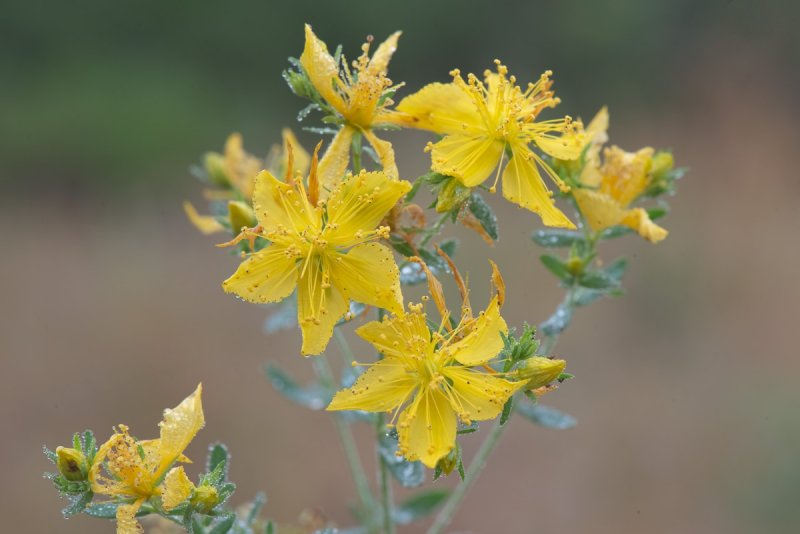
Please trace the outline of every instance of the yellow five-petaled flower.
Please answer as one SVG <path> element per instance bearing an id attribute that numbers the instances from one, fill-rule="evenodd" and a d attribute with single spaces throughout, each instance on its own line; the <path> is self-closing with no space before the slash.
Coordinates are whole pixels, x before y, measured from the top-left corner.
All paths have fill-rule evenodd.
<path id="1" fill-rule="evenodd" d="M 383 354 L 383 359 L 369 366 L 351 388 L 337 392 L 327 410 L 363 410 L 373 412 L 393 411 L 398 415 L 399 453 L 409 460 L 419 460 L 431 469 L 454 448 L 458 419 L 467 424 L 476 421 L 492 419 L 499 415 L 510 396 L 525 384 L 473 369 L 492 360 L 504 348 L 500 333 L 507 333 L 507 326 L 500 314 L 498 297 L 494 297 L 485 311 L 475 318 L 465 316 L 458 327 L 448 331 L 431 332 L 421 305 L 409 305 L 409 312 L 361 326 L 356 332 Z"/>
<path id="2" fill-rule="evenodd" d="M 177 462 L 189 462 L 182 453 L 197 433 L 205 424 L 201 400 L 202 385 L 198 385 L 197 389 L 174 409 L 166 409 L 160 426 L 160 438 L 140 441 L 131 436 L 126 425 L 120 425 L 114 435 L 99 448 L 88 475 L 92 490 L 96 494 L 112 497 L 118 502 L 123 501 L 116 510 L 117 534 L 132 534 L 144 532 L 135 517 L 142 505 L 152 497 L 160 495 L 163 509 L 169 511 L 188 498 L 192 492 L 193 487 L 182 467 L 172 467 Z"/>
<path id="3" fill-rule="evenodd" d="M 383 172 L 365 172 L 347 177 L 335 186 L 326 200 L 320 200 L 315 152 L 307 191 L 301 178 L 285 184 L 265 170 L 257 176 L 253 200 L 258 226 L 244 233 L 249 237 L 263 237 L 272 244 L 249 256 L 232 276 L 223 283 L 224 289 L 248 301 L 258 303 L 276 302 L 288 297 L 297 287 L 298 319 L 303 335 L 302 354 L 309 355 L 322 353 L 331 337 L 334 326 L 348 311 L 351 300 L 397 312 L 402 311 L 399 271 L 389 248 L 374 241 L 388 237 L 389 227 L 377 225 L 411 187 L 408 182 L 388 178 Z"/>
<path id="4" fill-rule="evenodd" d="M 598 231 L 617 225 L 623 225 L 632 229 L 651 242 L 662 241 L 669 234 L 665 229 L 652 222 L 646 210 L 642 208 L 629 208 L 630 204 L 640 196 L 651 183 L 654 149 L 646 147 L 632 153 L 627 152 L 616 146 L 604 149 L 602 164 L 600 160 L 600 150 L 607 137 L 606 133 L 609 121 L 607 109 L 603 107 L 587 127 L 588 146 L 585 156 L 585 165 L 579 177 L 581 187 L 573 189 L 572 194 L 579 208 L 592 229 Z"/>
<path id="5" fill-rule="evenodd" d="M 345 61 L 338 62 L 328 51 L 326 44 L 315 35 L 310 26 L 305 25 L 305 45 L 300 61 L 309 79 L 319 94 L 341 118 L 343 123 L 320 162 L 319 170 L 321 184 L 330 189 L 343 177 L 348 166 L 351 143 L 355 133 L 360 132 L 374 148 L 381 161 L 385 173 L 392 178 L 398 177 L 393 148 L 390 143 L 380 139 L 375 134 L 372 128 L 398 124 L 398 115 L 389 108 L 393 103 L 388 94 L 397 88 L 387 77 L 388 64 L 396 48 L 401 32 L 395 32 L 380 45 L 370 59 L 368 42 L 362 46 L 362 55 L 352 64 L 352 72 Z"/>
<path id="6" fill-rule="evenodd" d="M 544 73 L 536 83 L 530 83 L 525 91 L 516 85 L 516 78 L 508 75 L 506 67 L 497 61 L 497 72 L 485 71 L 483 83 L 471 73 L 465 82 L 458 70 L 452 71 L 453 82 L 448 84 L 434 83 L 403 99 L 396 108 L 406 116 L 404 125 L 444 134 L 441 140 L 428 146 L 432 156 L 432 170 L 455 177 L 468 187 L 474 187 L 484 182 L 496 170 L 495 185 L 499 178 L 503 160 L 509 152 L 510 159 L 502 174 L 503 195 L 510 201 L 539 214 L 545 225 L 570 228 L 575 226 L 558 208 L 540 173 L 540 169 L 552 179 L 562 191 L 569 191 L 568 187 L 531 146 L 559 159 L 576 159 L 580 154 L 582 146 L 581 136 L 568 117 L 543 121 L 537 119 L 542 110 L 556 106 L 560 102 L 551 89 L 550 71 Z"/>

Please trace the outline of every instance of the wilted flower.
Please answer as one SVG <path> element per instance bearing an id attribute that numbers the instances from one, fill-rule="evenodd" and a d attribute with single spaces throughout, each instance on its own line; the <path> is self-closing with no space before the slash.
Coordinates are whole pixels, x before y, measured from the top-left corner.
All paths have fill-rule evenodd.
<path id="1" fill-rule="evenodd" d="M 141 533 L 142 529 L 135 517 L 142 505 L 152 497 L 161 495 L 163 508 L 169 510 L 187 498 L 186 488 L 188 480 L 182 467 L 173 467 L 174 462 L 189 462 L 183 452 L 197 433 L 205 425 L 201 401 L 202 385 L 198 385 L 195 391 L 175 408 L 165 410 L 163 419 L 160 425 L 160 438 L 140 441 L 130 435 L 128 426 L 120 425 L 113 436 L 99 448 L 89 472 L 89 479 L 93 493 L 128 502 L 117 507 L 117 534 L 128 534 Z"/>

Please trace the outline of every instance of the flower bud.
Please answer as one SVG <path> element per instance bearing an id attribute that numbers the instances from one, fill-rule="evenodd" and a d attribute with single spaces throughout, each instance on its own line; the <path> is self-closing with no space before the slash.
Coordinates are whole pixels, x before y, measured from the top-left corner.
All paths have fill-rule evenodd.
<path id="1" fill-rule="evenodd" d="M 664 151 L 658 151 L 652 158 L 652 165 L 650 171 L 653 176 L 657 178 L 662 174 L 672 169 L 674 165 L 674 158 L 672 153 Z"/>
<path id="2" fill-rule="evenodd" d="M 526 389 L 536 389 L 549 384 L 556 380 L 563 372 L 566 366 L 566 361 L 559 359 L 551 359 L 546 357 L 534 356 L 525 361 L 524 365 L 517 371 L 517 375 L 520 380 L 527 380 L 527 384 Z"/>
<path id="3" fill-rule="evenodd" d="M 225 170 L 225 159 L 223 155 L 214 152 L 210 152 L 205 155 L 204 161 L 205 169 L 211 182 L 222 187 L 230 187 L 231 183 Z"/>
<path id="4" fill-rule="evenodd" d="M 574 256 L 570 256 L 566 263 L 567 270 L 574 276 L 578 276 L 582 273 L 584 266 L 583 261 L 580 257 Z"/>
<path id="5" fill-rule="evenodd" d="M 86 480 L 88 471 L 87 463 L 85 455 L 80 451 L 73 448 L 68 448 L 59 446 L 56 450 L 57 460 L 57 467 L 62 476 L 68 480 L 73 482 Z"/>
<path id="6" fill-rule="evenodd" d="M 213 509 L 219 502 L 219 496 L 216 488 L 209 485 L 200 485 L 195 490 L 190 500 L 191 505 L 196 509 L 202 513 L 207 513 Z"/>
<path id="7" fill-rule="evenodd" d="M 254 211 L 249 205 L 241 201 L 229 201 L 228 205 L 229 219 L 232 231 L 237 234 L 243 227 L 250 228 L 256 226 L 257 222 Z"/>
<path id="8" fill-rule="evenodd" d="M 436 211 L 440 213 L 448 212 L 458 207 L 462 204 L 470 197 L 471 189 L 461 184 L 459 180 L 452 177 L 449 181 L 445 182 L 439 191 L 436 204 Z"/>

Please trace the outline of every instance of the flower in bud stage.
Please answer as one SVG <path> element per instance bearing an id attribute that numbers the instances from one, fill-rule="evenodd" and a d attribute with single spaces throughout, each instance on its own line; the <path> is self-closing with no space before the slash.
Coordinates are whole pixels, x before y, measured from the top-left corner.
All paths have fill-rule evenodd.
<path id="1" fill-rule="evenodd" d="M 80 451 L 73 448 L 68 448 L 60 446 L 56 449 L 57 461 L 57 467 L 61 475 L 66 479 L 73 482 L 86 480 L 88 475 L 88 469 L 87 460 L 84 454 Z"/>
<path id="2" fill-rule="evenodd" d="M 516 377 L 520 380 L 526 381 L 526 390 L 534 390 L 552 383 L 562 374 L 566 366 L 566 360 L 554 359 L 538 356 L 533 356 L 525 361 L 523 365 L 516 372 Z"/>
<path id="3" fill-rule="evenodd" d="M 191 497 L 190 502 L 192 506 L 202 513 L 207 513 L 213 509 L 219 502 L 219 495 L 215 487 L 208 485 L 201 485 L 195 489 Z"/>

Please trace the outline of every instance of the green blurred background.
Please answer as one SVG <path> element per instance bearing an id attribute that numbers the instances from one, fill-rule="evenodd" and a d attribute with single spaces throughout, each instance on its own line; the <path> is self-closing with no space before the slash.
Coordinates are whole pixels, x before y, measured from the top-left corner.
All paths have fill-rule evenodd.
<path id="1" fill-rule="evenodd" d="M 15 532 L 110 532 L 113 525 L 82 517 L 62 521 L 59 498 L 40 474 L 50 467 L 40 452 L 43 442 L 54 448 L 87 426 L 105 438 L 114 424 L 128 423 L 140 437 L 155 433 L 162 408 L 173 406 L 203 380 L 208 424 L 188 452 L 200 458 L 207 443 L 222 439 L 232 447 L 238 503 L 262 488 L 269 496 L 266 512 L 289 523 L 309 506 L 346 525 L 352 489 L 331 422 L 323 413 L 307 413 L 271 391 L 259 369 L 266 360 L 278 360 L 300 377 L 310 377 L 309 363 L 296 356 L 300 336 L 293 332 L 267 338 L 259 331 L 265 311 L 223 295 L 219 285 L 237 263 L 186 223 L 179 203 L 185 197 L 201 204 L 200 186 L 186 171 L 206 150 L 219 150 L 230 131 L 242 131 L 249 151 L 263 155 L 285 125 L 294 126 L 303 103 L 290 94 L 279 73 L 302 50 L 304 21 L 332 46 L 341 42 L 352 58 L 368 33 L 380 40 L 396 29 L 405 30 L 389 74 L 408 83 L 401 96 L 432 80 L 446 81 L 451 67 L 480 73 L 500 57 L 523 83 L 552 68 L 564 113 L 588 118 L 604 103 L 611 107 L 611 141 L 631 150 L 644 145 L 673 148 L 678 164 L 691 167 L 664 223 L 672 235 L 656 247 L 634 237 L 608 247 L 608 260 L 621 252 L 632 259 L 625 298 L 600 302 L 578 316 L 557 350 L 578 377 L 546 400 L 579 418 L 579 427 L 565 432 L 542 430 L 517 419 L 452 527 L 459 532 L 496 533 L 649 532 L 792 533 L 800 531 L 800 414 L 799 359 L 793 323 L 798 311 L 798 116 L 800 3 L 743 0 L 474 2 L 93 2 L 9 2 L 0 13 L 0 214 L 4 247 L 0 262 L 0 422 L 4 435 L 0 469 L 6 482 L 0 513 Z M 561 298 L 555 283 L 535 261 L 540 251 L 528 238 L 536 217 L 509 207 L 499 197 L 490 199 L 501 217 L 501 241 L 491 251 L 475 236 L 461 232 L 460 264 L 470 266 L 477 301 L 488 273 L 486 254 L 496 258 L 512 291 L 504 314 L 512 324 L 541 321 Z M 424 133 L 393 133 L 402 173 L 409 179 L 425 172 Z M 362 453 L 371 458 L 368 428 L 359 430 Z M 481 433 L 464 439 L 469 456 Z M 301 132 L 303 144 L 313 146 L 317 136 Z"/>

